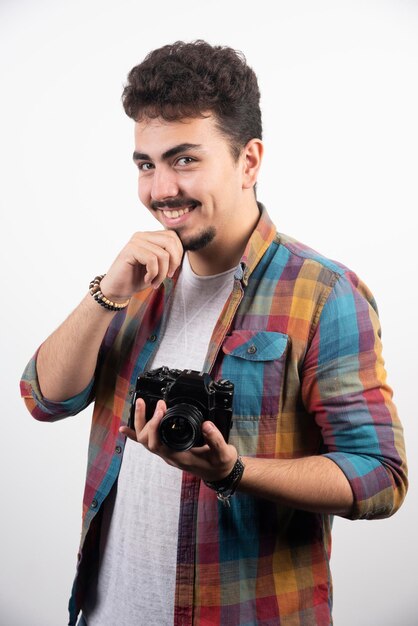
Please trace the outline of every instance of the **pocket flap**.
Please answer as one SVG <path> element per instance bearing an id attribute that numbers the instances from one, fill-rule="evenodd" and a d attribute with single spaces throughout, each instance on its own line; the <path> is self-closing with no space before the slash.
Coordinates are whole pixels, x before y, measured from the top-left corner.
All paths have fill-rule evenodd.
<path id="1" fill-rule="evenodd" d="M 270 331 L 234 330 L 226 339 L 222 347 L 223 353 L 248 360 L 259 361 L 267 361 L 281 358 L 285 352 L 288 342 L 288 335 L 281 333 Z"/>

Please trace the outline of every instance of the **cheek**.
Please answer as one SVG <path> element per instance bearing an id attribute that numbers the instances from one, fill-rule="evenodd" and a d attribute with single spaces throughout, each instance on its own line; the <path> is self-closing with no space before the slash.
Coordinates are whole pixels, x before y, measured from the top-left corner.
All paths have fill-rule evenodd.
<path id="1" fill-rule="evenodd" d="M 213 190 L 215 194 L 219 194 L 221 189 L 221 195 L 224 197 L 234 196 L 240 188 L 240 176 L 235 168 L 225 168 L 225 170 L 216 172 L 217 176 L 213 176 L 212 180 L 216 181 L 216 185 L 214 186 Z"/>
<path id="2" fill-rule="evenodd" d="M 142 202 L 147 205 L 147 200 L 149 199 L 150 193 L 150 186 L 144 178 L 140 178 L 138 181 L 137 186 L 137 190 L 138 196 L 141 202 Z"/>
<path id="3" fill-rule="evenodd" d="M 196 198 L 205 194 L 205 186 L 207 183 L 196 177 L 191 175 L 187 176 L 179 176 L 176 181 L 179 195 L 183 196 L 192 197 Z"/>

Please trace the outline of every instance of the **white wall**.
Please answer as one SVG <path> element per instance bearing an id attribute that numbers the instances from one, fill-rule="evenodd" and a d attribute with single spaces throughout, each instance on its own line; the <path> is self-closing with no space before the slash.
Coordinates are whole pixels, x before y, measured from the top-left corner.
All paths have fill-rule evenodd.
<path id="1" fill-rule="evenodd" d="M 409 454 L 411 486 L 405 505 L 393 519 L 376 522 L 335 521 L 333 564 L 335 591 L 335 622 L 337 626 L 411 626 L 418 623 L 416 579 L 417 460 L 414 455 L 417 433 L 415 415 L 417 379 L 416 359 L 416 231 L 418 147 L 418 7 L 416 2 L 401 0 L 294 1 L 196 0 L 192 3 L 91 0 L 2 0 L 0 7 L 0 112 L 1 206 L 2 424 L 0 544 L 1 550 L 0 623 L 9 626 L 55 626 L 66 623 L 66 606 L 74 571 L 79 534 L 90 411 L 58 424 L 40 424 L 31 419 L 18 395 L 18 379 L 29 356 L 85 294 L 90 278 L 105 269 L 133 231 L 156 227 L 136 198 L 136 175 L 132 162 L 132 123 L 123 112 L 119 98 L 127 72 L 152 49 L 175 40 L 201 38 L 242 49 L 259 76 L 264 114 L 266 157 L 258 197 L 266 203 L 280 229 L 352 267 L 371 287 L 380 306 L 387 369 L 405 429 Z"/>

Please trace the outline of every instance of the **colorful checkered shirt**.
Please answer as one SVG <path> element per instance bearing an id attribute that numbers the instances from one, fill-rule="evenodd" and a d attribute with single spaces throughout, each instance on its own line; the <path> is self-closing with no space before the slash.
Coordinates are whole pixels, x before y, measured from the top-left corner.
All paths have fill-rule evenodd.
<path id="1" fill-rule="evenodd" d="M 407 489 L 406 462 L 402 430 L 386 379 L 381 350 L 379 322 L 372 294 L 353 272 L 288 237 L 277 233 L 263 206 L 260 220 L 248 243 L 235 277 L 234 287 L 212 334 L 204 369 L 215 378 L 229 378 L 235 385 L 233 426 L 229 440 L 243 456 L 288 459 L 322 454 L 333 460 L 347 476 L 355 498 L 351 518 L 382 518 L 393 514 L 402 503 Z M 231 500 L 231 508 L 224 507 L 200 480 L 184 471 L 181 496 L 174 622 L 176 626 L 202 625 L 327 626 L 332 623 L 332 586 L 329 566 L 332 517 L 295 509 L 239 492 Z M 176 281 L 176 275 L 155 292 L 151 288 L 134 295 L 128 308 L 114 317 L 102 344 L 95 379 L 87 391 L 64 403 L 50 403 L 42 397 L 36 377 L 36 354 L 27 367 L 21 384 L 22 394 L 34 418 L 50 422 L 78 412 L 95 398 L 83 509 L 83 525 L 78 570 L 70 603 L 70 625 L 74 625 L 96 565 L 102 503 L 118 477 L 125 440 L 117 428 L 128 420 L 132 394 L 137 376 L 145 369 L 164 329 L 166 307 Z"/>

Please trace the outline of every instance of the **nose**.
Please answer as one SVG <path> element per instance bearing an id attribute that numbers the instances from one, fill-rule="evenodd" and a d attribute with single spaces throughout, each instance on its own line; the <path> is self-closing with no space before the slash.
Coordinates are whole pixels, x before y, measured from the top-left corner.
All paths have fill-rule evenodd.
<path id="1" fill-rule="evenodd" d="M 153 176 L 151 192 L 152 200 L 158 201 L 162 201 L 166 199 L 176 197 L 178 194 L 179 190 L 176 178 L 176 173 L 169 168 L 160 168 L 156 167 L 154 171 Z"/>

